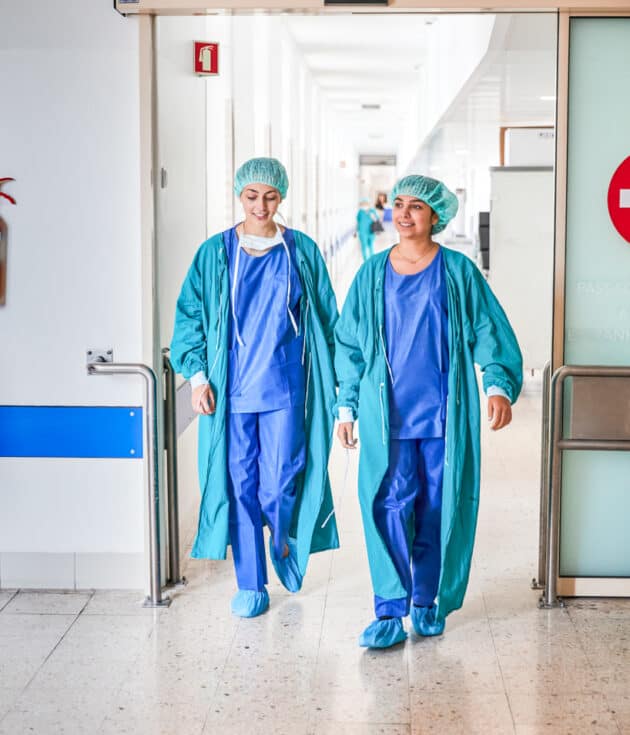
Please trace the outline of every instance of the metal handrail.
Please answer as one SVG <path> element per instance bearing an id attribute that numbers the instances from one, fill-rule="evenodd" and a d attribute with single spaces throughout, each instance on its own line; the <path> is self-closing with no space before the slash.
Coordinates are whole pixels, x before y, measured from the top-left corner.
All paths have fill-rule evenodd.
<path id="1" fill-rule="evenodd" d="M 540 607 L 551 608 L 563 605 L 562 600 L 557 597 L 557 581 L 559 574 L 559 551 L 560 501 L 562 477 L 561 451 L 575 450 L 630 451 L 630 440 L 563 439 L 562 434 L 563 430 L 564 382 L 569 377 L 630 378 L 630 367 L 602 366 L 583 366 L 565 365 L 556 370 L 551 380 L 550 421 L 550 433 L 548 459 L 547 535 L 546 562 L 546 580 L 545 589 L 540 601 Z"/>
<path id="2" fill-rule="evenodd" d="M 153 369 L 146 365 L 138 363 L 99 363 L 87 363 L 87 371 L 89 375 L 117 374 L 142 375 L 145 383 L 144 409 L 144 430 L 148 469 L 147 476 L 147 499 L 149 511 L 150 594 L 144 601 L 144 607 L 161 607 L 170 605 L 170 598 L 162 597 L 161 584 L 161 556 L 159 526 L 159 487 L 160 467 L 157 443 L 157 378 Z"/>
<path id="3" fill-rule="evenodd" d="M 546 576 L 545 569 L 547 542 L 547 532 L 548 480 L 548 469 L 549 431 L 550 427 L 549 420 L 550 389 L 551 377 L 551 363 L 547 362 L 543 368 L 542 399 L 541 457 L 540 480 L 539 534 L 538 574 L 532 581 L 532 589 L 544 589 Z"/>
<path id="4" fill-rule="evenodd" d="M 178 501 L 177 427 L 176 395 L 175 372 L 168 356 L 169 348 L 163 348 L 163 366 L 165 378 L 165 409 L 164 413 L 167 485 L 168 557 L 169 561 L 167 583 L 171 585 L 186 584 L 186 579 L 181 575 L 180 568 L 179 508 Z"/>

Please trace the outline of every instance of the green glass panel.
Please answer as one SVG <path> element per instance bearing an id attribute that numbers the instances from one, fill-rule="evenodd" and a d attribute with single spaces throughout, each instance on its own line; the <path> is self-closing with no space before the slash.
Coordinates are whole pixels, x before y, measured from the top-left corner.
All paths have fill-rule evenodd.
<path id="1" fill-rule="evenodd" d="M 618 166 L 630 153 L 630 18 L 576 18 L 570 22 L 569 112 L 565 340 L 565 364 L 630 365 L 630 245 L 615 230 L 609 218 L 607 206 L 607 193 L 610 180 Z M 630 576 L 630 535 L 627 529 L 630 516 L 630 453 L 594 452 L 564 452 L 560 565 L 562 576 Z"/>

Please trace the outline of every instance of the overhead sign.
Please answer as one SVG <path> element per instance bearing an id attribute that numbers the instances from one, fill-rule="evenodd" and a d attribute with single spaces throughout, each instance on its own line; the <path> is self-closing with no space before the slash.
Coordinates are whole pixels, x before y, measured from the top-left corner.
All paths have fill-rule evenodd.
<path id="1" fill-rule="evenodd" d="M 219 43 L 198 42 L 194 42 L 194 70 L 197 75 L 205 76 L 208 75 L 218 75 L 219 71 L 218 57 L 219 51 Z"/>
<path id="2" fill-rule="evenodd" d="M 608 192 L 608 208 L 611 220 L 616 230 L 626 241 L 630 242 L 630 155 L 620 165 L 615 172 L 611 180 Z"/>

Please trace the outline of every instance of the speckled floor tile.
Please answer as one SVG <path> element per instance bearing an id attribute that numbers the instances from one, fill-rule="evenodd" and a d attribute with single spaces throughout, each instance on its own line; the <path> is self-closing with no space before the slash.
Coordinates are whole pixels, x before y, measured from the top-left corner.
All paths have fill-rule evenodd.
<path id="1" fill-rule="evenodd" d="M 430 693 L 414 693 L 411 698 L 411 735 L 509 735 L 515 732 L 509 705 L 505 694 L 463 694 L 459 692 L 445 692 L 440 694 Z"/>
<path id="2" fill-rule="evenodd" d="M 279 673 L 276 669 L 275 675 L 269 670 L 264 677 L 248 677 L 241 671 L 236 672 L 227 670 L 223 673 L 210 707 L 208 718 L 217 728 L 217 732 L 223 732 L 225 728 L 235 723 L 257 722 L 270 724 L 285 721 L 306 723 L 310 721 L 312 708 L 312 688 L 307 672 L 293 670 Z"/>
<path id="3" fill-rule="evenodd" d="M 108 710 L 112 705 L 115 696 L 113 691 L 100 689 L 80 689 L 58 686 L 54 688 L 45 688 L 29 686 L 19 697 L 12 708 L 0 724 L 1 735 L 56 735 L 95 735 Z"/>
<path id="4" fill-rule="evenodd" d="M 0 590 L 0 613 L 3 610 L 13 597 L 17 594 L 17 590 L 6 589 L 4 590 Z"/>
<path id="5" fill-rule="evenodd" d="M 44 614 L 48 615 L 57 614 L 79 614 L 90 600 L 91 595 L 87 593 L 59 593 L 47 592 L 19 591 L 3 609 L 3 614 Z"/>
<path id="6" fill-rule="evenodd" d="M 618 735 L 619 729 L 615 718 L 605 697 L 597 694 L 553 695 L 542 691 L 535 694 L 509 694 L 510 705 L 516 726 L 516 735 L 539 735 L 544 733 L 572 735 Z"/>
<path id="7" fill-rule="evenodd" d="M 405 676 L 398 681 L 394 672 L 388 685 L 380 686 L 376 683 L 366 682 L 362 688 L 354 689 L 349 686 L 323 687 L 319 686 L 314 689 L 314 709 L 316 720 L 324 719 L 339 722 L 376 722 L 386 724 L 410 724 L 410 709 L 409 690 Z"/>
<path id="8" fill-rule="evenodd" d="M 219 732 L 223 735 L 314 735 L 314 727 L 305 720 L 296 721 L 287 719 L 283 716 L 274 719 L 261 715 L 252 714 L 248 719 L 226 721 L 211 711 L 208 716 L 202 735 L 214 735 Z M 342 729 L 339 733 L 344 733 Z"/>
<path id="9" fill-rule="evenodd" d="M 97 590 L 92 595 L 82 614 L 87 615 L 136 615 L 154 617 L 166 612 L 169 608 L 153 608 L 143 607 L 143 603 L 146 598 L 146 594 L 139 590 L 135 591 L 123 590 Z M 168 589 L 165 594 L 170 596 Z"/>
<path id="10" fill-rule="evenodd" d="M 0 687 L 0 722 L 3 716 L 12 708 L 24 688 L 20 686 L 8 686 L 4 685 L 4 679 L 3 683 Z"/>
<path id="11" fill-rule="evenodd" d="M 449 627 L 443 636 L 431 638 L 421 638 L 414 635 L 410 640 L 409 653 L 409 678 L 412 692 L 434 692 L 459 691 L 469 693 L 501 693 L 504 689 L 501 671 L 496 654 L 487 618 L 463 620 L 459 626 Z"/>
<path id="12" fill-rule="evenodd" d="M 158 698 L 149 696 L 141 697 L 122 693 L 108 710 L 97 731 L 92 731 L 98 735 L 201 735 L 207 712 L 207 704 L 174 697 Z"/>
<path id="13" fill-rule="evenodd" d="M 9 615 L 1 614 L 0 619 L 0 682 L 8 684 L 13 687 L 24 687 L 38 671 L 66 634 L 76 619 L 74 615 L 42 615 L 20 614 Z"/>
<path id="14" fill-rule="evenodd" d="M 319 722 L 314 725 L 313 735 L 338 735 L 342 733 L 345 735 L 410 735 L 411 731 L 409 724 L 394 724 L 372 723 L 359 722 L 355 723 L 345 722 Z"/>

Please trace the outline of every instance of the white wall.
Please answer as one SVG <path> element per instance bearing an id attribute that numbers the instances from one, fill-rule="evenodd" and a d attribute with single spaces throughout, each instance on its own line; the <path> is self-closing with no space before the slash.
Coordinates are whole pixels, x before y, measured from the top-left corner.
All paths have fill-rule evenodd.
<path id="1" fill-rule="evenodd" d="M 0 23 L 0 86 L 3 98 L 0 141 L 1 175 L 18 179 L 11 189 L 18 200 L 18 207 L 1 207 L 10 228 L 7 305 L 0 309 L 0 333 L 4 353 L 0 365 L 0 404 L 57 405 L 141 405 L 142 393 L 137 377 L 88 377 L 85 368 L 86 347 L 112 347 L 117 361 L 142 361 L 142 349 L 138 46 L 138 21 L 118 16 L 109 0 L 69 0 L 61 4 L 35 0 L 23 0 L 2 11 Z M 142 464 L 136 460 L 0 459 L 0 586 L 144 586 L 144 526 Z"/>
<path id="2" fill-rule="evenodd" d="M 210 17 L 206 19 L 208 40 L 221 40 L 220 78 L 208 80 L 208 209 L 214 213 L 210 233 L 227 226 L 241 217 L 240 203 L 235 198 L 231 207 L 224 205 L 223 192 L 231 189 L 234 170 L 250 157 L 269 155 L 279 158 L 287 168 L 290 184 L 288 194 L 280 210 L 290 226 L 303 230 L 316 239 L 324 251 L 351 227 L 356 213 L 358 185 L 357 151 L 349 134 L 344 131 L 313 77 L 283 17 L 255 15 L 228 18 Z M 232 146 L 229 136 L 232 125 L 234 133 L 234 161 L 231 157 Z"/>
<path id="3" fill-rule="evenodd" d="M 466 206 L 462 216 L 464 232 L 468 237 L 476 237 L 478 211 L 488 211 L 490 204 L 490 167 L 500 165 L 500 127 L 505 126 L 554 125 L 553 102 L 543 99 L 555 90 L 556 20 L 552 14 L 535 13 L 437 18 L 427 35 L 431 42 L 426 67 L 420 70 L 417 100 L 403 137 L 399 158 L 403 173 L 412 170 L 423 172 L 442 180 L 453 190 L 466 189 Z M 443 59 L 435 45 L 437 38 L 443 49 L 462 48 L 455 66 Z M 549 145 L 551 158 L 526 161 L 528 165 L 553 163 L 553 145 Z M 425 122 L 433 119 L 433 128 L 427 131 Z M 453 95 L 450 101 L 439 89 Z M 454 232 L 452 227 L 446 236 Z"/>
<path id="4" fill-rule="evenodd" d="M 207 87 L 221 83 L 224 77 L 197 77 L 193 71 L 193 41 L 223 41 L 213 31 L 208 35 L 205 18 L 193 17 L 158 18 L 156 24 L 157 50 L 158 145 L 159 165 L 167 171 L 166 186 L 159 188 L 158 203 L 157 269 L 158 275 L 157 297 L 160 325 L 160 344 L 167 347 L 171 342 L 176 302 L 183 280 L 198 247 L 207 237 L 209 216 L 213 218 L 213 224 L 227 201 L 224 193 L 220 208 L 215 205 L 224 177 L 206 171 L 209 145 L 213 153 L 219 148 L 224 148 L 224 115 L 207 109 Z M 199 499 L 196 456 L 197 448 L 196 422 L 178 438 L 178 492 L 180 516 L 180 540 L 183 548 L 186 544 L 195 526 Z M 209 206 L 208 183 L 215 185 L 212 195 L 214 207 Z M 221 137 L 219 146 L 216 140 L 217 127 Z M 208 132 L 208 125 L 212 130 L 212 136 Z"/>
<path id="5" fill-rule="evenodd" d="M 495 22 L 495 15 L 447 15 L 437 17 L 426 36 L 427 47 L 425 64 L 418 72 L 417 98 L 411 102 L 409 115 L 402 129 L 397 161 L 400 176 L 410 171 L 421 145 L 434 128 L 486 54 Z"/>

